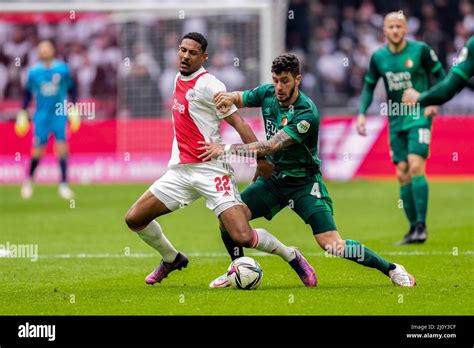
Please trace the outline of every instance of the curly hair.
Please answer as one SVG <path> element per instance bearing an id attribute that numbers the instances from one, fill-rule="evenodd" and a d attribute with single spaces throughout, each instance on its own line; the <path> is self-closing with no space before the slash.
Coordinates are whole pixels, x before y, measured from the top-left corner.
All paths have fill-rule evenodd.
<path id="1" fill-rule="evenodd" d="M 300 64 L 298 59 L 296 55 L 288 53 L 286 53 L 277 57 L 273 60 L 272 65 L 271 72 L 273 73 L 279 74 L 282 72 L 289 72 L 295 77 L 300 74 Z"/>
<path id="2" fill-rule="evenodd" d="M 203 53 L 207 51 L 206 50 L 208 45 L 207 39 L 201 34 L 196 32 L 190 32 L 183 36 L 181 41 L 185 39 L 190 39 L 195 41 L 201 45 L 201 48 Z"/>

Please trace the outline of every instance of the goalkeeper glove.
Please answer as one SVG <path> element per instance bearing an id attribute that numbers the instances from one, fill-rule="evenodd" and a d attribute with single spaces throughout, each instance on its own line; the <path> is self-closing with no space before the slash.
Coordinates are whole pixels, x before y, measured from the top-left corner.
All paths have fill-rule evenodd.
<path id="1" fill-rule="evenodd" d="M 26 110 L 21 110 L 18 114 L 16 118 L 15 126 L 14 131 L 15 129 L 15 134 L 20 137 L 24 137 L 28 132 L 30 128 L 30 123 L 28 118 L 28 114 Z"/>
<path id="2" fill-rule="evenodd" d="M 77 106 L 74 105 L 73 107 L 69 108 L 68 113 L 68 117 L 70 125 L 70 129 L 72 133 L 74 133 L 78 131 L 80 127 L 80 119 L 79 110 L 78 112 Z"/>

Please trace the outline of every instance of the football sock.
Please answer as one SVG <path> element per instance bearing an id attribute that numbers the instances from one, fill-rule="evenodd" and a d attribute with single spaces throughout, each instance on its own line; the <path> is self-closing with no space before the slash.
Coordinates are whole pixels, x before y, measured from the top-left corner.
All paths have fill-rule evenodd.
<path id="1" fill-rule="evenodd" d="M 66 183 L 67 181 L 67 158 L 65 157 L 61 157 L 59 160 L 60 167 L 61 171 L 61 183 Z"/>
<path id="2" fill-rule="evenodd" d="M 33 157 L 30 162 L 29 174 L 29 178 L 32 179 L 34 175 L 34 173 L 39 163 L 40 159 L 39 157 Z"/>
<path id="3" fill-rule="evenodd" d="M 223 230 L 221 230 L 221 235 L 222 241 L 223 241 L 228 253 L 232 260 L 234 260 L 240 257 L 244 257 L 243 247 L 237 246 L 230 236 L 227 231 Z"/>
<path id="4" fill-rule="evenodd" d="M 409 220 L 410 226 L 414 226 L 416 224 L 417 220 L 417 212 L 415 207 L 415 203 L 413 198 L 412 187 L 412 183 L 408 183 L 410 184 L 400 186 L 400 197 L 402 201 L 404 210 L 407 218 Z"/>
<path id="5" fill-rule="evenodd" d="M 388 271 L 394 269 L 395 265 L 392 264 L 373 251 L 357 241 L 353 240 L 345 240 L 346 243 L 343 255 L 340 255 L 344 258 L 355 262 L 367 267 L 376 268 L 388 276 Z"/>
<path id="6" fill-rule="evenodd" d="M 429 192 L 428 183 L 426 178 L 423 174 L 422 176 L 416 176 L 412 177 L 412 188 L 414 201 L 417 215 L 416 222 L 425 223 L 426 219 L 428 203 L 428 190 Z"/>
<path id="7" fill-rule="evenodd" d="M 275 254 L 279 256 L 288 262 L 294 259 L 296 256 L 294 249 L 286 246 L 282 243 L 275 237 L 266 230 L 261 228 L 253 229 L 254 235 L 254 240 L 253 238 L 252 248 L 268 253 Z"/>
<path id="8" fill-rule="evenodd" d="M 162 257 L 164 262 L 170 263 L 174 261 L 178 253 L 178 252 L 173 246 L 167 239 L 163 233 L 161 227 L 157 221 L 153 220 L 150 224 L 140 231 L 136 231 L 140 238 L 160 253 Z"/>

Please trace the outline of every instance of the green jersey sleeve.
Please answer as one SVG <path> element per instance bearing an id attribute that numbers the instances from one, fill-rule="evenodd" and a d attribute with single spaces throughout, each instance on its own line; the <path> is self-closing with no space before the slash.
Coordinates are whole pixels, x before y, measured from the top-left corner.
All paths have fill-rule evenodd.
<path id="1" fill-rule="evenodd" d="M 368 71 L 365 76 L 365 82 L 374 85 L 376 84 L 381 75 L 377 66 L 375 54 L 373 54 L 370 60 L 369 67 Z"/>
<path id="2" fill-rule="evenodd" d="M 427 44 L 423 44 L 422 49 L 422 56 L 421 54 L 422 63 L 428 73 L 435 74 L 442 69 L 443 69 L 442 65 L 439 61 L 438 57 L 434 50 L 429 46 Z"/>
<path id="3" fill-rule="evenodd" d="M 474 75 L 474 34 L 467 42 L 465 46 L 461 51 L 456 61 L 456 65 L 453 67 L 451 71 L 467 81 Z"/>
<path id="4" fill-rule="evenodd" d="M 319 124 L 319 120 L 317 116 L 312 112 L 307 111 L 297 115 L 282 129 L 295 140 L 299 143 L 303 143 L 308 137 L 314 136 L 314 132 L 318 133 Z"/>
<path id="5" fill-rule="evenodd" d="M 267 93 L 271 92 L 272 84 L 263 84 L 249 90 L 245 90 L 243 93 L 243 97 L 242 97 L 244 105 L 247 107 L 261 107 L 264 99 L 267 94 Z"/>

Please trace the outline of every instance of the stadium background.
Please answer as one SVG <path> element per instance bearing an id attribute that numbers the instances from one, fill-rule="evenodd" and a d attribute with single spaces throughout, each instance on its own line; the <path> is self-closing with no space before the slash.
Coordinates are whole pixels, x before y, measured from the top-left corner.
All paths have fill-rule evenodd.
<path id="1" fill-rule="evenodd" d="M 250 2 L 225 1 L 225 10 L 214 1 L 187 2 L 191 7 L 166 1 L 156 5 L 150 2 L 135 3 L 127 6 L 124 2 L 92 2 L 93 6 L 76 3 L 55 2 L 49 7 L 42 3 L 5 2 L 0 17 L 0 182 L 15 183 L 22 181 L 31 143 L 31 132 L 23 139 L 13 134 L 13 121 L 19 109 L 27 68 L 36 61 L 35 45 L 42 39 L 51 39 L 57 44 L 58 55 L 69 63 L 78 85 L 79 99 L 93 109 L 89 115 L 83 115 L 79 133 L 70 135 L 71 157 L 70 179 L 74 182 L 150 182 L 165 171 L 171 145 L 172 133 L 170 102 L 176 60 L 176 45 L 182 35 L 190 31 L 202 31 L 209 39 L 209 60 L 205 67 L 221 79 L 230 91 L 249 88 L 263 82 L 269 82 L 271 57 L 283 51 L 292 51 L 301 58 L 304 78 L 301 89 L 314 99 L 322 115 L 321 148 L 324 175 L 329 178 L 346 180 L 356 177 L 392 176 L 393 172 L 388 153 L 386 117 L 371 117 L 368 124 L 369 136 L 364 138 L 356 135 L 354 116 L 357 112 L 358 100 L 371 53 L 385 43 L 381 29 L 384 12 L 401 8 L 409 18 L 410 39 L 423 40 L 434 48 L 445 68 L 449 70 L 463 44 L 474 30 L 473 4 L 468 0 L 423 2 L 397 1 L 275 1 L 260 2 L 259 7 L 269 6 L 263 11 Z M 469 137 L 474 125 L 471 117 L 474 112 L 474 92 L 472 84 L 440 109 L 443 116 L 435 119 L 432 153 L 427 172 L 434 175 L 473 175 L 474 157 Z M 37 172 L 38 181 L 55 182 L 59 174 L 54 158 L 48 155 Z M 380 80 L 368 115 L 379 115 L 384 96 L 383 86 Z M 245 114 L 262 140 L 264 134 L 258 110 L 245 110 Z M 236 164 L 237 176 L 243 182 L 251 177 L 252 167 Z M 237 134 L 224 125 L 224 141 L 240 142 Z M 205 11 L 198 11 L 199 4 L 204 4 Z"/>

